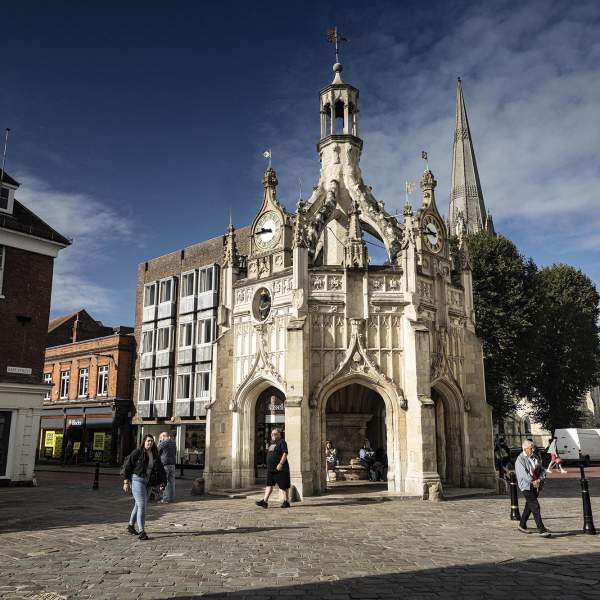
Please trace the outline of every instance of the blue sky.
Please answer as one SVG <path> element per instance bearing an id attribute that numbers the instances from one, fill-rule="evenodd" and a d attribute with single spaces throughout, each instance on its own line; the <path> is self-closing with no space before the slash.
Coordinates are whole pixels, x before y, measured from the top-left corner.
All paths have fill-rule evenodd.
<path id="1" fill-rule="evenodd" d="M 107 324 L 133 324 L 136 267 L 139 262 L 223 233 L 231 207 L 236 227 L 251 221 L 262 199 L 263 149 L 272 147 L 281 201 L 293 208 L 300 176 L 307 191 L 318 179 L 318 91 L 331 81 L 332 52 L 324 32 L 335 23 L 351 41 L 343 47 L 344 79 L 360 88 L 360 132 L 365 144 L 361 165 L 366 182 L 393 213 L 403 205 L 403 180 L 418 180 L 422 167 L 419 151 L 427 149 L 438 184 L 438 204 L 445 214 L 448 208 L 456 78 L 461 75 L 486 204 L 498 229 L 541 265 L 562 261 L 578 266 L 600 283 L 600 35 L 600 5 L 596 2 L 336 2 L 49 2 L 24 0 L 3 5 L 3 65 L 0 92 L 0 127 L 12 129 L 6 169 L 22 183 L 19 198 L 75 242 L 56 261 L 52 316 L 83 307 Z"/>

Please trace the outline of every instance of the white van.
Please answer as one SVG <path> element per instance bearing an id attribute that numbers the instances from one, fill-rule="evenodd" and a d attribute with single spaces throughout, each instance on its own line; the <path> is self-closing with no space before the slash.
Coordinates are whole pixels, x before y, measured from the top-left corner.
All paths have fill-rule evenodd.
<path id="1" fill-rule="evenodd" d="M 556 429 L 554 434 L 557 439 L 557 448 L 559 456 L 565 460 L 579 460 L 580 453 L 586 463 L 600 460 L 600 429 L 588 429 L 568 428 L 566 429 Z"/>

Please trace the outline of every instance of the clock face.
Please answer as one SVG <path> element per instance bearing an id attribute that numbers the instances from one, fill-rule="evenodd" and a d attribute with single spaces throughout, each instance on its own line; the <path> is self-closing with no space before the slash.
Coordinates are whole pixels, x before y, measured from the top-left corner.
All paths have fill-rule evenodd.
<path id="1" fill-rule="evenodd" d="M 430 251 L 436 253 L 440 252 L 443 246 L 442 229 L 438 219 L 434 215 L 428 214 L 423 218 L 423 239 L 426 246 Z"/>
<path id="2" fill-rule="evenodd" d="M 254 238 L 257 248 L 264 250 L 271 249 L 276 246 L 280 239 L 282 227 L 282 223 L 280 215 L 274 211 L 268 211 L 261 216 L 256 225 L 254 232 Z"/>

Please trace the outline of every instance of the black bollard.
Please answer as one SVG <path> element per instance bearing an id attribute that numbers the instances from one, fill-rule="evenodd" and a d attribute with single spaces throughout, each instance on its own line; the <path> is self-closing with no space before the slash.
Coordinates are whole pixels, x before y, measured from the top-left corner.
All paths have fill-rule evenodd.
<path id="1" fill-rule="evenodd" d="M 100 465 L 97 461 L 96 463 L 94 477 L 94 478 L 92 489 L 96 491 L 99 487 L 99 477 Z"/>
<path id="2" fill-rule="evenodd" d="M 587 478 L 585 476 L 584 465 L 582 460 L 580 460 L 580 477 L 581 489 L 583 508 L 583 514 L 584 520 L 583 533 L 585 534 L 596 535 L 596 530 L 594 524 Z"/>
<path id="3" fill-rule="evenodd" d="M 510 519 L 514 521 L 520 521 L 521 517 L 519 509 L 518 500 L 518 496 L 517 481 L 515 472 L 511 471 L 509 475 L 510 496 L 511 502 L 511 506 Z"/>
<path id="4" fill-rule="evenodd" d="M 184 476 L 184 468 L 183 461 L 180 465 L 180 477 L 183 478 Z"/>

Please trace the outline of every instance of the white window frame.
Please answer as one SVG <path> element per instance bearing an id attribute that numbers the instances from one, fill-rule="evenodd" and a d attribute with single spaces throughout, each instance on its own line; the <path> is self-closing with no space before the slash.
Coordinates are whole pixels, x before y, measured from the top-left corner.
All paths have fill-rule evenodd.
<path id="1" fill-rule="evenodd" d="M 179 349 L 192 348 L 194 343 L 194 321 L 187 321 L 189 322 L 179 323 Z M 189 344 L 185 342 L 183 331 L 185 327 L 186 329 L 189 325 L 190 330 L 191 330 L 189 338 Z"/>
<path id="2" fill-rule="evenodd" d="M 48 385 L 52 385 L 52 372 L 47 372 L 49 373 L 44 373 L 43 378 L 43 380 L 44 384 Z M 45 392 L 44 401 L 49 401 L 51 398 L 51 391 L 53 390 L 49 390 Z"/>
<path id="3" fill-rule="evenodd" d="M 166 326 L 161 326 L 156 329 L 156 352 L 164 352 L 168 351 L 172 349 L 173 335 L 173 327 L 170 325 Z M 168 330 L 168 335 L 167 344 L 165 348 L 160 348 L 159 346 L 161 335 L 161 331 L 166 330 L 164 329 Z"/>
<path id="4" fill-rule="evenodd" d="M 144 308 L 152 306 L 156 306 L 158 304 L 157 299 L 158 299 L 157 288 L 157 282 L 153 282 L 144 286 L 144 291 L 143 306 Z M 147 303 L 147 293 L 150 288 L 154 288 L 154 301 L 151 303 Z"/>
<path id="5" fill-rule="evenodd" d="M 79 368 L 78 377 L 78 397 L 83 398 L 87 397 L 89 392 L 89 367 Z M 83 383 L 83 389 L 81 388 Z"/>
<path id="6" fill-rule="evenodd" d="M 99 365 L 97 372 L 97 396 L 108 396 L 109 365 Z M 101 381 L 103 385 L 101 387 Z"/>
<path id="7" fill-rule="evenodd" d="M 60 380 L 59 399 L 68 399 L 69 395 L 70 377 L 70 370 L 60 370 Z"/>
<path id="8" fill-rule="evenodd" d="M 160 375 L 155 377 L 154 386 L 154 402 L 168 402 L 170 398 L 170 377 L 167 375 Z M 163 397 L 158 397 L 159 383 L 159 379 L 162 385 L 163 391 Z"/>
<path id="9" fill-rule="evenodd" d="M 208 371 L 202 371 L 196 372 L 195 377 L 195 398 L 210 398 L 211 380 L 211 371 L 207 370 Z M 203 390 L 199 389 L 199 382 L 205 380 L 206 380 L 207 387 L 206 390 L 202 389 Z"/>
<path id="10" fill-rule="evenodd" d="M 143 402 L 148 403 L 152 400 L 153 388 L 153 381 L 151 377 L 144 377 L 139 380 L 138 398 L 138 402 Z M 146 381 L 148 386 L 147 390 L 148 392 L 148 399 L 142 397 L 142 392 L 146 391 Z"/>
<path id="11" fill-rule="evenodd" d="M 141 354 L 149 354 L 153 353 L 155 345 L 155 329 L 149 329 L 141 332 Z M 146 350 L 145 348 L 146 344 L 145 341 L 149 335 L 151 338 L 150 349 Z"/>
<path id="12" fill-rule="evenodd" d="M 3 295 L 3 278 L 4 274 L 5 266 L 6 246 L 0 245 L 0 299 L 2 299 L 6 296 Z"/>
<path id="13" fill-rule="evenodd" d="M 178 373 L 177 376 L 177 389 L 176 396 L 178 401 L 187 400 L 191 400 L 192 394 L 192 373 Z M 184 377 L 188 379 L 188 395 L 183 397 L 182 393 L 182 382 L 184 381 Z"/>
<path id="14" fill-rule="evenodd" d="M 214 264 L 206 267 L 200 268 L 198 271 L 198 276 L 197 289 L 198 295 L 214 291 L 216 286 L 215 283 L 215 272 L 216 270 Z M 210 287 L 205 289 L 201 289 L 204 285 L 208 283 L 210 280 Z M 210 277 L 207 275 L 210 271 Z"/>
<path id="15" fill-rule="evenodd" d="M 196 294 L 196 281 L 197 283 L 196 271 L 190 271 L 181 274 L 180 295 L 181 299 L 185 298 L 192 297 Z M 185 283 L 188 277 L 192 276 L 192 293 L 184 295 L 184 291 L 186 286 Z"/>
<path id="16" fill-rule="evenodd" d="M 174 301 L 175 281 L 173 277 L 169 278 L 163 279 L 158 282 L 158 304 L 170 303 Z M 167 283 L 170 286 L 169 297 L 163 300 L 163 286 L 167 287 Z"/>
<path id="17" fill-rule="evenodd" d="M 205 346 L 210 345 L 214 342 L 216 335 L 215 336 L 216 321 L 215 316 L 203 318 L 198 318 L 197 323 L 197 337 L 196 342 L 198 346 Z M 206 322 L 210 322 L 210 341 L 204 341 L 205 336 L 206 328 Z"/>

